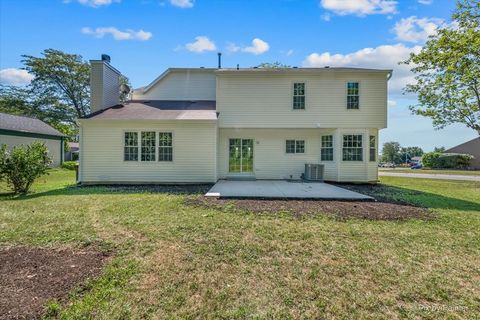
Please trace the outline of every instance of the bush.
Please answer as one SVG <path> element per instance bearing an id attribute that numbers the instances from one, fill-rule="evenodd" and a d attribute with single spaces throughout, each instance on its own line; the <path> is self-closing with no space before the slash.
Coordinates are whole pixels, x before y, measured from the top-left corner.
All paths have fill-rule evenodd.
<path id="1" fill-rule="evenodd" d="M 16 146 L 10 151 L 8 151 L 5 145 L 0 146 L 0 179 L 5 180 L 8 186 L 16 193 L 27 193 L 35 179 L 47 173 L 48 166 L 51 164 L 51 159 L 48 155 L 48 148 L 42 143 L 38 142 L 34 142 L 30 145 L 22 145 Z"/>
<path id="2" fill-rule="evenodd" d="M 63 161 L 62 168 L 70 170 L 75 170 L 76 166 L 77 168 L 78 163 L 75 161 L 65 161 L 64 163 Z"/>
<path id="3" fill-rule="evenodd" d="M 442 153 L 432 152 L 425 154 L 422 158 L 422 162 L 425 167 L 440 169 L 465 169 L 469 167 L 470 162 L 474 157 L 468 154 L 446 153 Z"/>

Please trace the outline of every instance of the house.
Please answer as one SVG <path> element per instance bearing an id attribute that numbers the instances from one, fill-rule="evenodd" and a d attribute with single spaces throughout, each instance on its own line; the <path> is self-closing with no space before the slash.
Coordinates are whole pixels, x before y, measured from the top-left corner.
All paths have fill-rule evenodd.
<path id="1" fill-rule="evenodd" d="M 67 149 L 64 153 L 64 161 L 78 161 L 79 155 L 79 143 L 77 142 L 69 142 L 67 143 L 68 147 L 68 151 Z"/>
<path id="2" fill-rule="evenodd" d="M 480 137 L 478 137 L 471 140 L 451 148 L 445 151 L 445 153 L 456 153 L 469 154 L 471 155 L 475 158 L 471 160 L 470 164 L 470 168 L 473 169 L 480 170 Z"/>
<path id="3" fill-rule="evenodd" d="M 43 142 L 47 147 L 52 160 L 52 167 L 59 167 L 63 161 L 63 151 L 64 135 L 58 131 L 42 121 L 37 119 L 21 116 L 0 113 L 0 144 L 6 144 L 9 149 L 17 145 L 28 145 L 35 141 Z"/>
<path id="4" fill-rule="evenodd" d="M 119 71 L 112 67 L 108 59 L 91 61 L 91 100 L 92 114 L 80 120 L 80 161 L 79 182 L 87 184 L 106 183 L 210 183 L 222 179 L 301 179 L 307 163 L 324 164 L 324 180 L 347 182 L 377 182 L 378 140 L 379 131 L 387 126 L 387 83 L 393 71 L 387 70 L 352 68 L 293 68 L 271 69 L 249 68 L 242 69 L 202 68 L 170 68 L 148 85 L 133 91 L 130 102 L 119 103 Z"/>

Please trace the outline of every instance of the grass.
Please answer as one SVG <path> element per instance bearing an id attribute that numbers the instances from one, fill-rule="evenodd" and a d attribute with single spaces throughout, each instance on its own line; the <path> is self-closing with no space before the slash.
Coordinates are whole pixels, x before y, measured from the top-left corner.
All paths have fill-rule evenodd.
<path id="1" fill-rule="evenodd" d="M 225 319 L 368 318 L 373 319 L 422 318 L 426 319 L 457 318 L 472 319 L 480 317 L 480 183 L 473 182 L 382 177 L 381 182 L 392 191 L 384 195 L 429 207 L 439 216 L 432 221 L 414 220 L 403 222 L 356 220 L 338 221 L 323 215 L 295 218 L 286 213 L 272 214 L 256 214 L 192 207 L 184 204 L 185 195 L 147 192 L 143 189 L 130 188 L 121 190 L 103 187 L 76 188 L 72 186 L 74 172 L 57 170 L 35 184 L 31 195 L 16 197 L 9 195 L 0 196 L 0 245 L 85 246 L 93 244 L 116 252 L 116 256 L 105 269 L 102 276 L 89 282 L 84 290 L 71 293 L 70 302 L 60 307 L 54 304 L 46 307 L 50 316 L 66 319 L 106 319 L 221 318 Z"/>
<path id="2" fill-rule="evenodd" d="M 400 167 L 398 168 L 379 168 L 380 171 L 393 172 L 419 173 L 420 174 L 435 174 L 456 175 L 479 176 L 480 176 L 480 170 L 452 170 L 430 169 L 417 169 L 413 170 L 409 168 L 404 168 Z"/>

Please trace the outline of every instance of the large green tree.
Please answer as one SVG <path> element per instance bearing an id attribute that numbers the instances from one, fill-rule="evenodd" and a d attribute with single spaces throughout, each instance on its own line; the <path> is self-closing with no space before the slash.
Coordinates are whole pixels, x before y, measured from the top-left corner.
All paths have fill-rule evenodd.
<path id="1" fill-rule="evenodd" d="M 400 163 L 401 161 L 400 155 L 401 149 L 401 145 L 397 142 L 387 142 L 383 144 L 382 153 L 382 162 Z"/>
<path id="2" fill-rule="evenodd" d="M 452 17 L 453 22 L 451 26 L 440 28 L 435 36 L 431 36 L 419 53 L 413 54 L 404 63 L 412 66 L 412 71 L 415 75 L 416 82 L 406 86 L 405 91 L 417 94 L 419 104 L 409 107 L 414 113 L 432 118 L 434 126 L 439 129 L 454 123 L 461 123 L 474 130 L 480 135 L 480 4 L 479 0 L 464 0 L 457 3 L 457 8 Z"/>

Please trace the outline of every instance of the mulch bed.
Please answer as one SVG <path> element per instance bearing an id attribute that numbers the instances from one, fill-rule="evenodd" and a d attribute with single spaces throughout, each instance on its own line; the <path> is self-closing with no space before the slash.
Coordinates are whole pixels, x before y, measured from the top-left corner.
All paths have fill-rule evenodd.
<path id="1" fill-rule="evenodd" d="M 186 204 L 190 205 L 233 211 L 237 210 L 258 213 L 276 213 L 287 212 L 298 218 L 308 215 L 323 214 L 331 215 L 340 220 L 345 220 L 349 218 L 356 218 L 374 220 L 395 220 L 399 221 L 411 219 L 419 219 L 428 220 L 435 217 L 428 209 L 407 204 L 380 202 L 331 201 L 313 200 L 279 200 L 257 199 L 225 199 L 199 196 L 187 198 Z"/>
<path id="2" fill-rule="evenodd" d="M 78 287 L 88 279 L 99 275 L 110 254 L 91 249 L 53 249 L 18 246 L 14 247 L 0 248 L 0 319 L 40 319 L 44 311 L 45 303 L 52 300 L 65 301 L 68 294 L 72 289 Z"/>

